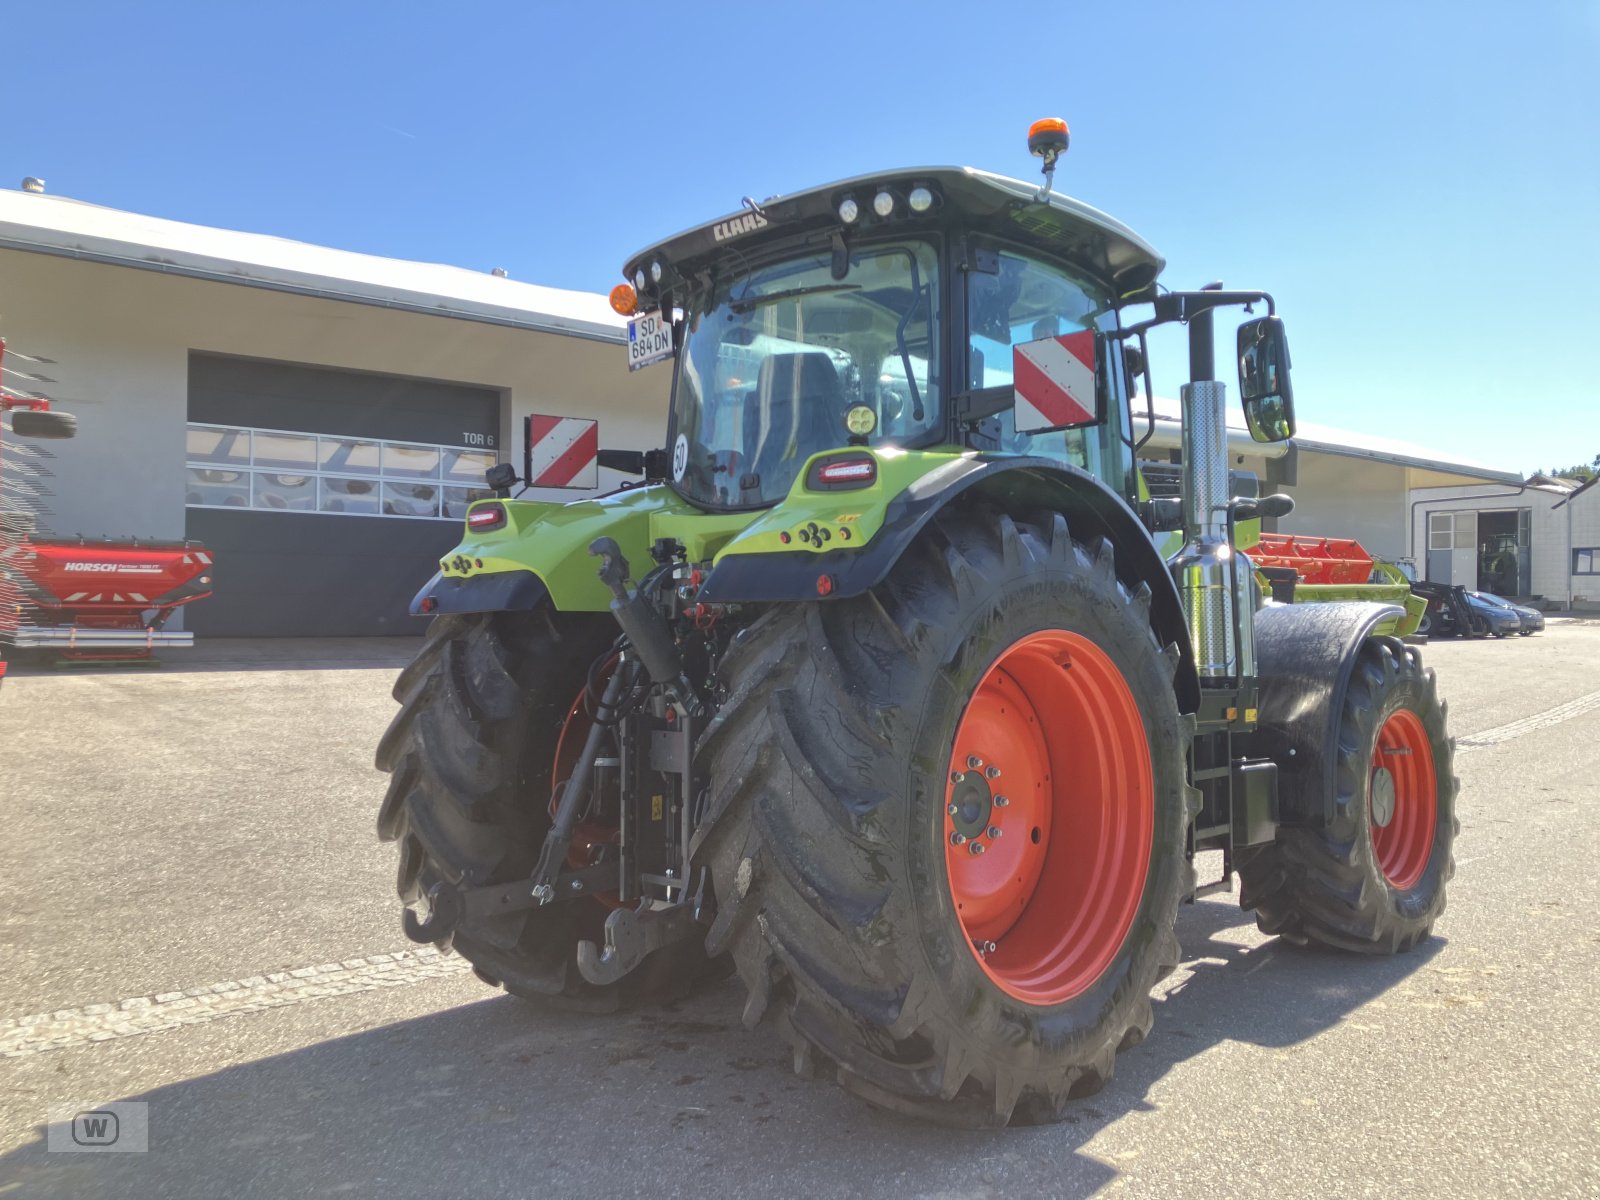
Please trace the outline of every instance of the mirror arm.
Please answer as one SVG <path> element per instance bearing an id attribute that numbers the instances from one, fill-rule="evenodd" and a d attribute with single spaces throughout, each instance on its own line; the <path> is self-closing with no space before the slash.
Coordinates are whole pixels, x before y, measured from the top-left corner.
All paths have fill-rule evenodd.
<path id="1" fill-rule="evenodd" d="M 1173 321 L 1188 321 L 1200 313 L 1220 307 L 1251 304 L 1263 302 L 1268 306 L 1268 316 L 1276 315 L 1275 303 L 1271 294 L 1260 291 L 1244 291 L 1215 289 L 1190 292 L 1170 292 L 1157 296 L 1154 301 L 1155 317 L 1144 325 L 1164 324 Z"/>
<path id="2" fill-rule="evenodd" d="M 996 415 L 1011 407 L 1014 402 L 1014 389 L 1010 384 L 996 387 L 976 389 L 950 397 L 951 410 L 958 422 L 964 424 L 971 424 L 988 417 Z"/>

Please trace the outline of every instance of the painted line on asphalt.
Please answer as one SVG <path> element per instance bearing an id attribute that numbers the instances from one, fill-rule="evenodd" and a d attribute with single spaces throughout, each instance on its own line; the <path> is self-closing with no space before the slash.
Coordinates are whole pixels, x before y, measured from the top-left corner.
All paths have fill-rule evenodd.
<path id="1" fill-rule="evenodd" d="M 9 1019 L 0 1019 L 0 1057 L 25 1057 L 53 1050 L 154 1033 L 328 997 L 402 987 L 437 978 L 453 976 L 471 969 L 462 958 L 443 955 L 432 946 L 295 969 L 168 992 Z"/>
<path id="2" fill-rule="evenodd" d="M 1526 718 L 1457 739 L 1458 752 L 1462 749 L 1492 746 L 1540 729 L 1559 724 L 1600 707 L 1600 691 L 1596 691 Z"/>

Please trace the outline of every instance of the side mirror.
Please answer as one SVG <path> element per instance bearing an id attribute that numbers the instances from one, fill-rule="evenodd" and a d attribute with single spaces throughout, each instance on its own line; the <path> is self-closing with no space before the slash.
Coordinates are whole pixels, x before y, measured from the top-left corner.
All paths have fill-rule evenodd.
<path id="1" fill-rule="evenodd" d="M 1140 347 L 1129 342 L 1124 342 L 1122 348 L 1123 363 L 1125 378 L 1125 395 L 1130 399 L 1139 392 L 1139 379 L 1144 375 L 1146 367 L 1143 353 Z"/>
<path id="2" fill-rule="evenodd" d="M 1254 440 L 1265 443 L 1285 441 L 1294 435 L 1295 429 L 1289 353 L 1283 320 L 1275 316 L 1266 316 L 1244 323 L 1239 327 L 1237 339 L 1240 388 L 1247 425 Z"/>

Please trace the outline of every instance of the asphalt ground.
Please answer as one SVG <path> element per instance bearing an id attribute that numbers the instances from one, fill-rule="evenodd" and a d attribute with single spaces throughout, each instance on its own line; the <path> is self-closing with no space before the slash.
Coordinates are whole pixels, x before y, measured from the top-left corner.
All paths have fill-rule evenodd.
<path id="1" fill-rule="evenodd" d="M 13 673 L 0 698 L 0 1197 L 784 1195 L 981 1196 L 1015 1195 L 1590 1196 L 1600 1194 L 1600 1061 L 1592 1026 L 1600 974 L 1600 623 L 1555 619 L 1534 638 L 1429 645 L 1461 744 L 1458 869 L 1436 936 L 1413 953 L 1382 960 L 1298 949 L 1262 936 L 1229 896 L 1210 897 L 1180 912 L 1184 966 L 1160 988 L 1152 1037 L 1120 1057 L 1115 1080 L 1058 1126 L 977 1134 L 926 1127 L 868 1108 L 830 1084 L 796 1078 L 774 1035 L 741 1027 L 742 990 L 732 981 L 674 1006 L 607 1018 L 552 1015 L 483 987 L 456 959 L 416 953 L 399 932 L 392 847 L 375 842 L 372 819 L 383 788 L 370 754 L 393 709 L 387 687 L 414 642 L 206 643 L 161 670 Z M 109 1101 L 148 1103 L 148 1154 L 46 1152 L 51 1110 Z"/>

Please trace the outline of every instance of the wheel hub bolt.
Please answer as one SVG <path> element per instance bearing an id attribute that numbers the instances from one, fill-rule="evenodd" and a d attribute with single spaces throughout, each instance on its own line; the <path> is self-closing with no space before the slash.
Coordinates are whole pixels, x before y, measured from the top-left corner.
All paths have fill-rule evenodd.
<path id="1" fill-rule="evenodd" d="M 947 813 L 952 816 L 958 815 L 959 807 L 956 803 L 950 803 L 947 807 Z"/>
<path id="2" fill-rule="evenodd" d="M 982 768 L 984 764 L 982 759 L 975 755 L 969 755 L 967 759 L 967 764 L 969 769 L 976 770 Z"/>
<path id="3" fill-rule="evenodd" d="M 953 832 L 950 836 L 951 845 L 960 846 L 968 842 L 966 836 L 958 832 Z"/>
<path id="4" fill-rule="evenodd" d="M 1001 775 L 1001 770 L 997 767 L 991 765 L 985 769 L 985 775 L 987 779 L 992 780 L 999 778 Z"/>
<path id="5" fill-rule="evenodd" d="M 984 844 L 980 841 L 972 841 L 968 847 L 970 853 L 975 856 L 982 855 L 985 851 Z"/>
<path id="6" fill-rule="evenodd" d="M 960 783 L 965 777 L 964 773 L 959 771 L 951 771 L 951 783 Z"/>
<path id="7" fill-rule="evenodd" d="M 994 806 L 1002 808 L 1008 806 L 1010 802 L 1008 797 L 1004 795 L 997 795 L 993 797 L 992 802 Z"/>
<path id="8" fill-rule="evenodd" d="M 1001 837 L 1003 832 L 999 826 L 995 825 L 991 825 L 988 829 L 988 836 L 992 839 L 997 839 Z"/>

